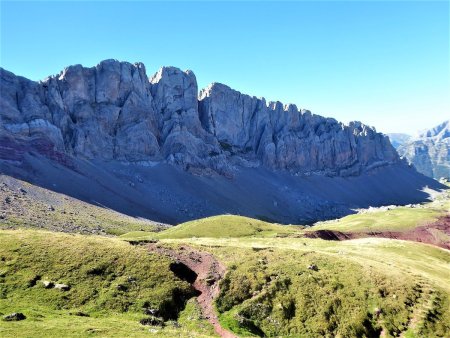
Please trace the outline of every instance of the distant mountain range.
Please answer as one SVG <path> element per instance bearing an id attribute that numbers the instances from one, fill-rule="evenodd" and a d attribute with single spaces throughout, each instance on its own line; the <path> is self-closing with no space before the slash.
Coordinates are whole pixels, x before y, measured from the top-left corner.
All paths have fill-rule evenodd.
<path id="1" fill-rule="evenodd" d="M 392 144 L 397 150 L 400 156 L 406 158 L 409 162 L 415 166 L 417 170 L 425 175 L 438 179 L 443 178 L 450 179 L 450 120 L 446 120 L 436 127 L 420 132 L 416 137 L 404 134 L 388 134 Z"/>
<path id="2" fill-rule="evenodd" d="M 401 133 L 390 133 L 386 135 L 388 135 L 391 143 L 394 148 L 398 149 L 398 147 L 408 142 L 412 137 L 412 136 L 407 134 Z"/>

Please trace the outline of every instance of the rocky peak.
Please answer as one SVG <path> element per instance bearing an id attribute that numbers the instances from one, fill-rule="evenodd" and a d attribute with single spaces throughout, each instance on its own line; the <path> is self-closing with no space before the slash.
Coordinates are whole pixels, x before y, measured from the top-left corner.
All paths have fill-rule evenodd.
<path id="1" fill-rule="evenodd" d="M 450 120 L 447 120 L 435 127 L 420 133 L 418 138 L 434 138 L 439 139 L 450 138 Z"/>
<path id="2" fill-rule="evenodd" d="M 404 157 L 417 168 L 417 170 L 425 175 L 439 179 L 443 177 L 446 178 L 450 178 L 450 121 L 444 121 L 444 122 L 435 127 L 420 133 L 418 137 L 413 138 L 398 147 L 398 151 L 401 156 Z"/>
<path id="3" fill-rule="evenodd" d="M 213 83 L 198 93 L 196 77 L 192 71 L 183 71 L 174 67 L 163 67 L 149 79 L 143 64 L 104 60 L 94 67 L 89 68 L 78 65 L 67 67 L 59 74 L 38 82 L 28 80 L 1 69 L 0 119 L 1 123 L 0 133 L 30 141 L 37 137 L 48 138 L 56 150 L 74 156 L 90 159 L 130 161 L 165 161 L 199 173 L 211 172 L 228 173 L 236 166 L 255 166 L 262 165 L 270 169 L 280 169 L 302 174 L 319 173 L 331 175 L 355 175 L 374 166 L 393 164 L 400 160 L 386 137 L 360 122 L 352 122 L 347 126 L 333 119 L 315 115 L 292 104 L 284 105 L 280 102 L 268 102 L 263 98 L 246 95 L 219 83 Z"/>

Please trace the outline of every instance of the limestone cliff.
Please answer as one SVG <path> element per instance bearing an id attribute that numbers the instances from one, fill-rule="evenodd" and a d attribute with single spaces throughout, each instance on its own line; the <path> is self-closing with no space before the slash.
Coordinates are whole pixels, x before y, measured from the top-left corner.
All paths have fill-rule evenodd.
<path id="1" fill-rule="evenodd" d="M 198 93 L 195 75 L 190 71 L 182 71 L 173 67 L 163 67 L 149 79 L 143 64 L 107 60 L 90 69 L 77 65 L 68 67 L 58 74 L 37 83 L 1 69 L 0 92 L 0 135 L 32 144 L 35 139 L 44 139 L 53 145 L 54 151 L 80 158 L 102 160 L 117 160 L 129 162 L 168 162 L 198 173 L 229 173 L 236 166 L 263 166 L 272 170 L 281 169 L 295 173 L 306 174 L 314 173 L 344 176 L 355 175 L 374 167 L 400 163 L 399 157 L 386 136 L 359 122 L 353 122 L 348 125 L 301 110 L 294 105 L 284 105 L 279 102 L 272 102 L 242 94 L 224 85 L 215 83 Z"/>
<path id="2" fill-rule="evenodd" d="M 419 173 L 400 159 L 386 136 L 359 122 L 344 125 L 331 118 L 322 117 L 296 107 L 245 95 L 220 84 L 213 84 L 199 93 L 195 76 L 192 72 L 166 66 L 149 78 L 143 65 L 107 60 L 94 67 L 70 66 L 57 75 L 36 83 L 0 68 L 0 172 L 67 195 L 128 214 L 171 224 L 213 215 L 231 213 L 284 223 L 301 224 L 338 217 L 351 213 L 354 208 L 392 204 L 420 203 L 429 197 L 424 188 L 443 189 L 438 182 Z"/>

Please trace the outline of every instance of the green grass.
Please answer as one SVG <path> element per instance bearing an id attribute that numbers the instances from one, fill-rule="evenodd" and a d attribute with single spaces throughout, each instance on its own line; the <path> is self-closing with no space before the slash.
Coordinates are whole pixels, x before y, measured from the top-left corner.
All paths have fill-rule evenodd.
<path id="1" fill-rule="evenodd" d="M 60 224 L 66 222 L 89 229 L 102 228 L 106 233 L 121 235 L 119 239 L 31 230 L 0 230 L 0 315 L 23 311 L 28 319 L 18 322 L 0 322 L 0 337 L 215 337 L 214 329 L 202 316 L 195 298 L 187 300 L 192 293 L 191 287 L 174 276 L 169 267 L 170 262 L 167 258 L 148 253 L 144 247 L 126 243 L 157 239 L 161 245 L 177 246 L 187 244 L 211 252 L 227 266 L 228 271 L 221 283 L 221 292 L 215 303 L 222 325 L 240 336 L 349 337 L 378 336 L 382 331 L 386 337 L 402 335 L 406 337 L 450 337 L 450 251 L 419 243 L 379 238 L 367 238 L 339 242 L 299 237 L 304 231 L 323 229 L 351 232 L 407 230 L 433 221 L 450 210 L 449 194 L 420 208 L 402 208 L 348 216 L 333 222 L 325 222 L 306 230 L 301 227 L 285 226 L 239 216 L 223 215 L 187 222 L 161 232 L 149 222 L 138 220 L 64 197 L 44 196 L 54 203 L 55 210 L 49 211 L 47 205 L 17 194 L 12 201 L 6 226 L 43 227 L 60 231 Z M 139 323 L 145 307 L 159 308 L 168 324 L 164 328 L 144 326 Z M 69 284 L 71 289 L 65 292 L 41 287 L 43 279 Z M 308 268 L 312 263 L 318 267 L 318 272 Z M 44 193 L 39 191 L 38 201 L 42 201 Z M 78 312 L 86 313 L 89 317 L 79 317 Z M 378 317 L 375 312 L 377 308 L 382 311 Z"/>
<path id="2" fill-rule="evenodd" d="M 184 301 L 193 295 L 191 285 L 176 278 L 169 268 L 170 261 L 163 257 L 149 253 L 143 248 L 133 246 L 121 240 L 89 236 L 65 234 L 31 230 L 1 230 L 0 235 L 0 312 L 4 314 L 15 312 L 22 312 L 27 316 L 26 320 L 18 322 L 0 322 L 0 336 L 7 337 L 116 336 L 143 336 L 148 333 L 149 328 L 141 325 L 138 320 L 145 318 L 144 308 L 157 308 L 166 320 L 177 319 L 178 312 L 184 309 Z M 45 280 L 68 284 L 71 288 L 68 292 L 55 289 L 45 289 L 41 282 Z M 169 338 L 175 332 L 187 332 L 187 327 L 178 329 L 169 326 L 163 330 Z M 90 317 L 80 317 L 73 314 L 78 312 L 87 313 Z M 191 304 L 191 310 L 187 309 L 196 316 Z"/>
<path id="3" fill-rule="evenodd" d="M 222 324 L 242 336 L 260 335 L 303 336 L 309 337 L 320 336 L 371 336 L 383 330 L 389 337 L 404 333 L 419 337 L 445 336 L 450 329 L 450 298 L 450 252 L 428 245 L 411 242 L 374 238 L 337 242 L 314 239 L 284 238 L 194 238 L 162 240 L 170 244 L 185 243 L 200 247 L 213 253 L 228 266 L 229 272 L 221 284 L 221 292 L 217 305 Z M 378 306 L 383 312 L 379 319 L 373 314 Z M 319 271 L 308 270 L 309 264 L 317 264 Z"/>
<path id="4" fill-rule="evenodd" d="M 273 224 L 255 219 L 241 216 L 229 215 L 220 215 L 187 222 L 173 227 L 158 233 L 141 231 L 128 233 L 121 236 L 122 239 L 136 241 L 148 239 L 183 238 L 201 237 L 216 238 L 224 238 L 228 237 L 232 238 L 249 237 L 274 237 L 278 235 L 287 235 L 296 233 L 302 228 L 293 226 L 286 226 L 277 224 Z"/>
<path id="5" fill-rule="evenodd" d="M 438 196 L 435 201 L 423 204 L 421 207 L 412 208 L 404 207 L 398 207 L 392 210 L 368 212 L 359 214 L 350 215 L 337 220 L 320 222 L 305 231 L 326 230 L 331 230 L 345 232 L 397 231 L 404 231 L 413 229 L 433 222 L 450 212 L 450 191 L 445 191 Z"/>
<path id="6" fill-rule="evenodd" d="M 325 230 L 332 230 L 344 232 L 360 232 L 383 231 L 402 231 L 411 229 L 435 221 L 438 217 L 443 215 L 443 211 L 429 208 L 407 208 L 401 207 L 392 210 L 350 215 L 333 222 L 321 222 L 306 231 Z"/>

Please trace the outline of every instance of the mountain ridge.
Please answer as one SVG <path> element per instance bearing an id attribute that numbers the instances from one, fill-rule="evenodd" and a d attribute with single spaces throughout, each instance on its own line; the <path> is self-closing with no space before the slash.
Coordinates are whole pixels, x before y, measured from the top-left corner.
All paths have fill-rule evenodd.
<path id="1" fill-rule="evenodd" d="M 309 223 L 353 213 L 352 209 L 387 204 L 404 204 L 422 202 L 430 196 L 423 188 L 442 189 L 442 185 L 418 173 L 399 157 L 386 136 L 359 122 L 344 124 L 280 102 L 266 104 L 265 100 L 240 93 L 225 85 L 215 83 L 199 93 L 194 72 L 165 66 L 148 78 L 144 65 L 107 60 L 90 69 L 79 65 L 67 67 L 63 71 L 40 82 L 31 81 L 0 69 L 0 172 L 91 203 L 108 207 L 126 214 L 172 224 L 219 214 L 231 213 L 284 223 Z"/>
<path id="2" fill-rule="evenodd" d="M 200 170 L 208 169 L 220 173 L 231 173 L 234 165 L 261 165 L 274 169 L 284 169 L 300 173 L 317 172 L 340 176 L 357 175 L 368 166 L 398 163 L 399 159 L 386 137 L 360 122 L 351 122 L 347 126 L 332 119 L 313 114 L 292 104 L 284 105 L 279 102 L 270 102 L 238 92 L 223 84 L 214 83 L 199 92 L 194 73 L 173 67 L 163 67 L 149 78 L 143 64 L 106 60 L 91 68 L 76 65 L 67 67 L 57 75 L 51 76 L 37 83 L 15 75 L 2 69 L 2 122 L 7 132 L 20 136 L 43 135 L 52 142 L 59 151 L 88 158 L 117 159 L 131 162 L 147 160 L 166 161 L 180 165 L 186 169 L 196 168 Z"/>

